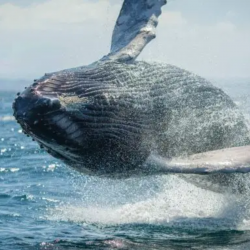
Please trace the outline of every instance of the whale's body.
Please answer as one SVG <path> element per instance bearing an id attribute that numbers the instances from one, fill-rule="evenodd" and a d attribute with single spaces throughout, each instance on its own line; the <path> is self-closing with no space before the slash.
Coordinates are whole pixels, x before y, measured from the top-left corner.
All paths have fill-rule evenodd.
<path id="1" fill-rule="evenodd" d="M 185 70 L 166 64 L 140 62 L 135 60 L 147 43 L 155 37 L 155 29 L 162 5 L 166 4 L 166 0 L 125 0 L 113 34 L 111 52 L 99 61 L 90 65 L 48 74 L 37 80 L 33 84 L 17 97 L 13 105 L 14 115 L 26 134 L 28 134 L 52 155 L 60 159 L 73 168 L 85 174 L 116 178 L 164 173 L 217 173 L 249 171 L 250 157 L 245 157 L 250 147 L 239 148 L 227 151 L 217 151 L 212 153 L 212 158 L 220 160 L 219 168 L 211 159 L 211 155 L 196 156 L 201 160 L 172 161 L 172 157 L 182 157 L 203 152 L 246 145 L 250 144 L 248 128 L 243 116 L 229 96 L 206 80 Z M 222 177 L 209 177 L 209 182 L 219 183 Z M 195 183 L 201 186 L 208 187 L 196 179 Z M 185 178 L 192 181 L 192 175 Z M 221 160 L 220 153 L 226 155 Z M 232 155 L 237 156 L 229 159 Z"/>
<path id="2" fill-rule="evenodd" d="M 248 130 L 245 123 L 244 118 L 232 100 L 221 90 L 202 78 L 172 65 L 154 63 L 138 62 L 131 64 L 126 64 L 113 61 L 105 61 L 91 67 L 86 67 L 63 71 L 44 76 L 18 97 L 14 105 L 15 115 L 26 133 L 30 135 L 50 153 L 61 159 L 74 168 L 81 172 L 101 176 L 128 176 L 144 163 L 152 152 L 166 158 L 203 152 L 228 147 L 246 145 L 248 138 Z"/>

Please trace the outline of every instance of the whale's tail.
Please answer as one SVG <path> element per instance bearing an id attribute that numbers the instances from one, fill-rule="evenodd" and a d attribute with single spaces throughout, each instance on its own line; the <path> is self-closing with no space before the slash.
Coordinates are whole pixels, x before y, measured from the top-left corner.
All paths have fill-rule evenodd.
<path id="1" fill-rule="evenodd" d="M 168 2 L 165 0 L 125 0 L 122 7 L 113 32 L 112 39 L 111 50 L 108 55 L 102 59 L 108 59 L 117 60 L 121 62 L 132 62 L 136 59 L 143 49 L 150 41 L 156 37 L 155 30 L 158 23 L 158 18 L 161 13 L 161 7 Z"/>

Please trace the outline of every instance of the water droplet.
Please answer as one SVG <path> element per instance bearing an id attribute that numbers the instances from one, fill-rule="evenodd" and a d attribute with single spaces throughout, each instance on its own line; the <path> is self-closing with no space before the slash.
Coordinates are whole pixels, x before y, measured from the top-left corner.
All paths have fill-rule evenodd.
<path id="1" fill-rule="evenodd" d="M 1 153 L 4 153 L 8 150 L 5 148 L 3 149 L 1 149 Z"/>

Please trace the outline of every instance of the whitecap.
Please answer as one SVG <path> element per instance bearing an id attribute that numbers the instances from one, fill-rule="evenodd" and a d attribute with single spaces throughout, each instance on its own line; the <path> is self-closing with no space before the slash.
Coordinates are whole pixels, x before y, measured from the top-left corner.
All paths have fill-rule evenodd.
<path id="1" fill-rule="evenodd" d="M 8 150 L 5 148 L 3 149 L 1 149 L 0 153 L 1 151 L 1 154 L 6 152 Z"/>
<path id="2" fill-rule="evenodd" d="M 52 171 L 53 172 L 55 170 L 56 166 L 56 164 L 50 164 L 47 169 L 47 171 Z"/>
<path id="3" fill-rule="evenodd" d="M 21 169 L 18 168 L 10 168 L 10 172 L 17 172 Z"/>
<path id="4" fill-rule="evenodd" d="M 61 202 L 58 200 L 44 197 L 42 197 L 42 200 L 44 200 L 55 203 Z"/>
<path id="5" fill-rule="evenodd" d="M 0 121 L 15 121 L 15 120 L 14 116 L 2 116 L 1 118 L 0 116 Z"/>

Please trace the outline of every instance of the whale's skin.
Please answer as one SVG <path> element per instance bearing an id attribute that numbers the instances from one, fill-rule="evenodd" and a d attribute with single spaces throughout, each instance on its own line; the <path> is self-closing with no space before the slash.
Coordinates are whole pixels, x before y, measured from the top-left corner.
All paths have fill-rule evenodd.
<path id="1" fill-rule="evenodd" d="M 18 96 L 13 105 L 15 117 L 22 127 L 25 133 L 32 137 L 53 156 L 60 159 L 73 168 L 83 173 L 93 175 L 120 178 L 131 176 L 134 170 L 142 165 L 153 151 L 166 158 L 249 144 L 249 132 L 243 116 L 229 96 L 206 80 L 190 72 L 168 64 L 140 62 L 140 61 L 129 64 L 111 60 L 98 62 L 88 67 L 83 67 L 47 74 Z"/>

